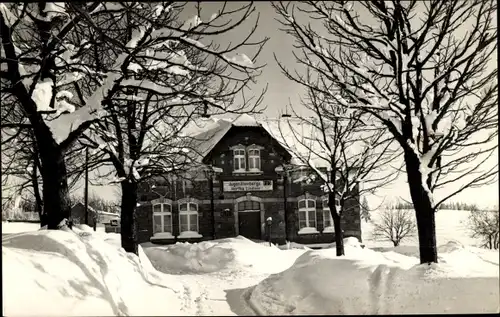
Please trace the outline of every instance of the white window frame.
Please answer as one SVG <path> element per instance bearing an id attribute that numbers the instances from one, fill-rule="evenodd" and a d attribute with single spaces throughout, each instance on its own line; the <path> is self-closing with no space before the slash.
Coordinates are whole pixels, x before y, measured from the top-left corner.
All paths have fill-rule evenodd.
<path id="1" fill-rule="evenodd" d="M 192 200 L 187 200 L 183 201 L 179 201 L 178 203 L 179 219 L 179 231 L 181 235 L 184 232 L 199 232 L 199 214 L 198 210 L 199 206 L 198 202 L 196 202 Z M 184 215 L 186 216 L 188 230 L 182 231 L 181 216 L 185 216 Z M 196 215 L 196 231 L 192 230 L 191 229 L 191 215 Z M 187 206 L 186 210 L 182 211 L 181 206 L 186 204 Z M 195 210 L 190 207 L 193 205 L 197 206 Z"/>
<path id="2" fill-rule="evenodd" d="M 333 219 L 328 203 L 329 198 L 327 196 L 322 198 L 323 210 L 324 227 L 323 232 L 334 232 L 334 223 Z M 340 208 L 340 201 L 337 197 L 335 200 L 335 204 L 338 211 Z M 326 220 L 330 221 L 330 225 L 329 226 L 325 226 Z M 329 216 L 324 216 L 327 214 Z"/>
<path id="3" fill-rule="evenodd" d="M 300 199 L 297 203 L 298 205 L 299 218 L 298 223 L 299 221 L 299 231 L 303 229 L 304 228 L 317 228 L 317 224 L 316 205 L 316 200 L 312 198 L 306 198 L 308 197 Z M 305 213 L 305 217 L 306 225 L 305 227 L 301 227 L 300 213 L 302 212 Z M 314 219 L 309 219 L 309 212 L 313 210 Z M 301 202 L 305 202 L 305 207 L 300 207 Z M 310 226 L 310 221 L 314 221 L 314 227 Z M 313 206 L 311 208 L 310 206 L 310 202 L 312 202 Z"/>
<path id="4" fill-rule="evenodd" d="M 253 145 L 254 146 L 250 146 L 247 148 L 248 164 L 248 170 L 251 172 L 260 172 L 261 170 L 261 151 L 260 147 L 255 146 Z M 258 167 L 250 167 L 251 165 L 252 164 L 258 165 Z M 254 150 L 257 154 L 252 153 Z M 254 164 L 257 163 L 259 164 Z"/>
<path id="5" fill-rule="evenodd" d="M 153 235 L 157 234 L 158 233 L 168 233 L 172 234 L 173 230 L 173 225 L 172 208 L 172 204 L 173 203 L 160 200 L 159 201 L 152 203 L 153 217 Z M 161 216 L 161 231 L 157 232 L 155 232 L 156 223 L 155 222 L 155 216 Z M 165 216 L 170 216 L 170 231 L 165 231 Z M 161 206 L 161 211 L 158 211 L 160 212 L 155 211 L 155 206 Z M 165 211 L 165 205 L 168 205 L 170 211 Z"/>
<path id="6" fill-rule="evenodd" d="M 238 145 L 236 146 L 231 148 L 231 149 L 233 153 L 233 159 L 232 157 L 233 163 L 233 171 L 238 172 L 242 172 L 246 171 L 246 148 L 242 145 Z M 236 159 L 238 159 L 238 164 L 236 164 Z"/>
<path id="7" fill-rule="evenodd" d="M 333 218 L 329 207 L 328 204 L 328 198 L 324 198 L 322 201 L 323 205 L 323 223 L 324 228 L 332 227 L 334 226 L 333 222 Z M 329 225 L 326 225 L 327 222 L 329 222 Z"/>

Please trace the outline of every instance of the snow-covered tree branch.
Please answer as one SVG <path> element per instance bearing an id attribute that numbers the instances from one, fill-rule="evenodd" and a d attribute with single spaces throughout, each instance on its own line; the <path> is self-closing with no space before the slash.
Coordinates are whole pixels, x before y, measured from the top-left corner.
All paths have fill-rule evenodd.
<path id="1" fill-rule="evenodd" d="M 398 175 L 397 170 L 390 167 L 399 154 L 394 150 L 392 138 L 380 125 L 373 124 L 371 117 L 355 109 L 343 108 L 339 97 L 331 100 L 330 96 L 315 92 L 313 89 L 308 89 L 307 97 L 302 101 L 302 105 L 312 116 L 308 117 L 299 115 L 292 106 L 293 119 L 287 119 L 285 123 L 278 124 L 279 135 L 277 139 L 282 140 L 284 146 L 292 152 L 297 159 L 297 164 L 307 167 L 312 171 L 311 175 L 323 182 L 323 188 L 328 197 L 328 203 L 335 227 L 337 250 L 337 255 L 343 255 L 342 232 L 340 220 L 349 207 L 348 201 L 356 201 L 356 207 L 361 205 L 360 197 L 364 194 L 374 192 L 379 188 L 392 182 Z M 307 76 L 312 75 L 308 71 Z"/>
<path id="2" fill-rule="evenodd" d="M 253 35 L 257 27 L 258 17 L 248 36 L 224 49 L 219 48 L 214 38 L 238 27 L 245 19 L 251 18 L 254 8 L 252 4 L 241 4 L 235 9 L 228 10 L 225 5 L 208 21 L 196 16 L 185 21 L 179 19 L 179 15 L 189 4 L 167 3 L 131 3 L 113 7 L 113 11 L 108 13 L 104 7 L 96 14 L 85 17 L 89 34 L 95 32 L 106 39 L 101 48 L 106 54 L 94 54 L 92 64 L 99 65 L 101 71 L 114 80 L 105 85 L 108 96 L 99 110 L 99 120 L 82 136 L 82 143 L 94 149 L 91 166 L 95 168 L 105 165 L 111 165 L 114 180 L 121 185 L 122 206 L 122 245 L 128 252 L 137 252 L 134 214 L 138 201 L 137 192 L 139 184 L 166 173 L 180 173 L 194 167 L 193 159 L 197 156 L 197 141 L 184 132 L 188 124 L 202 117 L 229 112 L 234 113 L 257 112 L 263 93 L 252 100 L 245 99 L 243 93 L 259 74 L 262 67 L 256 64 L 256 58 L 267 38 L 253 42 Z M 254 54 L 251 58 L 243 53 L 235 53 L 244 49 Z M 235 104 L 235 98 L 242 94 L 243 103 Z M 198 12 L 203 4 L 197 4 Z M 90 91 L 92 99 L 96 95 Z M 118 18 L 116 12 L 122 13 Z"/>
<path id="3" fill-rule="evenodd" d="M 345 107 L 359 110 L 376 118 L 394 138 L 403 152 L 410 191 L 417 215 L 422 262 L 437 262 L 435 235 L 434 212 L 442 202 L 468 188 L 493 182 L 498 172 L 497 164 L 489 158 L 497 148 L 496 138 L 497 134 L 498 97 L 497 69 L 490 59 L 496 52 L 496 31 L 495 18 L 497 5 L 495 1 L 436 1 L 397 1 L 329 1 L 272 4 L 280 17 L 284 32 L 294 37 L 297 49 L 294 53 L 299 66 L 312 70 L 321 80 L 309 77 L 297 70 L 293 72 L 280 65 L 288 78 L 318 93 L 334 97 L 341 91 L 348 101 L 342 102 Z M 438 198 L 436 190 L 454 183 L 458 188 L 448 195 Z M 315 23 L 309 23 L 308 18 L 313 18 Z"/>

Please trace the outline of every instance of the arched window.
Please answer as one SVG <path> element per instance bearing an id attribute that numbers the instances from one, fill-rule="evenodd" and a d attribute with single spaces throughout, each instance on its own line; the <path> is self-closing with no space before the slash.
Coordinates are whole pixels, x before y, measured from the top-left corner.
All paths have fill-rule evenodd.
<path id="1" fill-rule="evenodd" d="M 184 202 L 179 204 L 179 211 L 180 233 L 189 231 L 194 232 L 198 232 L 199 228 L 198 223 L 198 204 L 193 202 Z"/>
<path id="2" fill-rule="evenodd" d="M 259 210 L 260 212 L 260 204 L 258 201 L 252 200 L 246 200 L 238 203 L 238 211 L 252 211 Z"/>
<path id="3" fill-rule="evenodd" d="M 169 203 L 153 203 L 153 234 L 162 233 L 172 233 L 172 205 Z"/>
<path id="4" fill-rule="evenodd" d="M 315 200 L 311 199 L 303 199 L 298 201 L 298 205 L 299 211 L 298 209 L 299 223 L 299 230 L 307 227 L 312 228 L 316 228 L 316 204 Z"/>

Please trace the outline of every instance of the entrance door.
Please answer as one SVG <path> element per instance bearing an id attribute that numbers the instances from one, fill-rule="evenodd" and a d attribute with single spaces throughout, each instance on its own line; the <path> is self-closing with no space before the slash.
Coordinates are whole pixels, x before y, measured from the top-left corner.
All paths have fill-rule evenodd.
<path id="1" fill-rule="evenodd" d="M 239 225 L 239 234 L 249 239 L 256 239 L 261 240 L 261 228 L 260 211 L 246 211 L 238 213 Z"/>

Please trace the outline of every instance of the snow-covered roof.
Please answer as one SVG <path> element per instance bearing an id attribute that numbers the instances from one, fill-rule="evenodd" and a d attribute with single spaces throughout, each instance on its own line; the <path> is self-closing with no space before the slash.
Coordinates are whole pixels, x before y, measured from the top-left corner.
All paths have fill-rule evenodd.
<path id="1" fill-rule="evenodd" d="M 310 165 L 303 161 L 305 157 L 309 163 L 317 167 L 321 167 L 325 168 L 330 166 L 326 149 L 321 148 L 322 144 L 314 140 L 320 139 L 319 130 L 312 125 L 302 121 L 292 122 L 285 120 L 268 119 L 258 120 L 254 117 L 247 114 L 242 114 L 232 120 L 211 118 L 203 121 L 190 128 L 191 131 L 196 131 L 199 133 L 192 133 L 194 141 L 194 147 L 199 156 L 195 161 L 200 162 L 222 139 L 232 127 L 261 127 L 282 146 L 292 156 L 291 160 L 291 164 L 296 165 Z M 357 149 L 354 143 L 349 150 L 353 155 Z M 310 148 L 314 149 L 315 153 L 311 153 Z M 296 139 L 299 138 L 300 142 Z"/>
<path id="2" fill-rule="evenodd" d="M 84 208 L 85 204 L 80 201 L 76 202 L 71 208 L 72 210 L 75 206 L 79 205 L 82 205 Z M 95 212 L 95 209 L 89 205 L 87 207 L 89 211 L 94 212 Z"/>
<path id="3" fill-rule="evenodd" d="M 294 165 L 307 165 L 298 157 L 309 157 L 313 164 L 317 167 L 328 167 L 329 165 L 328 161 L 321 157 L 310 152 L 308 148 L 304 144 L 310 143 L 304 137 L 309 138 L 311 137 L 313 130 L 312 126 L 304 123 L 300 123 L 289 125 L 288 122 L 279 120 L 268 120 L 261 122 L 262 127 L 290 153 L 292 157 L 290 163 Z M 301 142 L 297 142 L 297 138 L 301 137 L 303 138 Z M 309 144 L 314 148 L 316 144 L 312 142 Z M 321 152 L 319 149 L 317 152 Z"/>
<path id="4" fill-rule="evenodd" d="M 209 127 L 209 129 L 194 136 L 195 141 L 198 145 L 196 151 L 201 155 L 200 160 L 204 158 L 220 141 L 226 134 L 233 125 L 231 121 L 223 120 L 217 120 L 214 125 Z"/>
<path id="5" fill-rule="evenodd" d="M 201 155 L 200 160 L 204 158 L 221 140 L 233 126 L 238 127 L 261 127 L 261 124 L 253 117 L 247 114 L 242 114 L 232 120 L 223 118 L 224 119 L 212 119 L 204 120 L 205 122 L 200 121 L 188 128 L 192 131 L 198 130 L 198 133 L 193 135 L 194 142 L 196 145 L 196 151 Z M 203 130 L 202 126 L 206 127 Z"/>
<path id="6" fill-rule="evenodd" d="M 247 114 L 242 114 L 239 116 L 232 122 L 233 126 L 246 127 L 259 127 L 262 125 L 261 124 L 257 122 L 257 120 L 253 117 Z"/>

